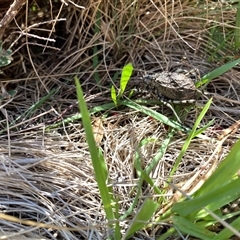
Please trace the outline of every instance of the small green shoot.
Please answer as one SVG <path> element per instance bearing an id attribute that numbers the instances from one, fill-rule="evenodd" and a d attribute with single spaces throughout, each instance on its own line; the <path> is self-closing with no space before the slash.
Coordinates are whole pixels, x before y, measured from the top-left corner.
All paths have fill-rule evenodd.
<path id="1" fill-rule="evenodd" d="M 113 85 L 111 88 L 111 97 L 116 106 L 117 106 L 123 95 L 125 91 L 127 85 L 129 81 L 133 71 L 133 65 L 130 63 L 123 67 L 120 80 L 120 89 L 118 93 L 118 95 L 116 90 Z"/>
<path id="2" fill-rule="evenodd" d="M 118 105 L 117 96 L 116 90 L 112 84 L 111 91 L 111 97 L 113 101 L 116 106 Z"/>

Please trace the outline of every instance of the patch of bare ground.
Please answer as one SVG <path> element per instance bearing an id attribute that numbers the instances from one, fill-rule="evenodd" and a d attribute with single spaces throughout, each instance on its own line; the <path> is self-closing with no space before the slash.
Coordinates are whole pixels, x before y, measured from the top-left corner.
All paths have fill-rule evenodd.
<path id="1" fill-rule="evenodd" d="M 48 127 L 78 113 L 76 102 L 76 92 L 73 76 L 77 75 L 81 82 L 89 109 L 110 102 L 110 88 L 112 84 L 118 87 L 118 81 L 113 81 L 114 74 L 119 71 L 127 62 L 132 62 L 135 69 L 133 80 L 141 82 L 140 77 L 145 72 L 171 71 L 178 68 L 188 70 L 198 68 L 202 76 L 223 64 L 228 55 L 234 58 L 234 54 L 228 45 L 220 47 L 219 37 L 229 42 L 228 34 L 233 29 L 235 10 L 224 3 L 207 1 L 207 4 L 194 1 L 148 1 L 144 0 L 119 2 L 117 5 L 111 1 L 76 1 L 30 1 L 25 4 L 8 27 L 2 40 L 4 48 L 12 47 L 14 61 L 9 65 L 0 69 L 4 72 L 1 76 L 2 94 L 10 90 L 18 90 L 15 95 L 2 100 L 0 108 L 0 176 L 1 182 L 0 189 L 0 234 L 2 239 L 105 239 L 112 233 L 108 228 L 95 179 L 84 131 L 80 119 L 59 125 L 53 128 Z M 120 215 L 129 208 L 136 193 L 133 189 L 137 181 L 134 163 L 136 151 L 140 152 L 143 167 L 147 165 L 157 153 L 167 135 L 169 128 L 161 123 L 133 110 L 125 108 L 105 111 L 97 114 L 92 121 L 102 128 L 98 143 L 103 153 L 109 169 L 109 184 L 113 185 L 114 191 L 120 202 Z M 239 135 L 238 125 L 240 109 L 239 104 L 240 78 L 238 66 L 210 82 L 205 90 L 222 96 L 213 98 L 213 103 L 201 124 L 203 125 L 214 119 L 214 123 L 205 131 L 205 137 L 195 138 L 181 161 L 180 165 L 172 179 L 172 183 L 188 194 L 196 190 L 214 170 L 229 151 Z M 186 133 L 177 132 L 172 140 L 164 156 L 150 174 L 159 187 L 163 187 L 186 138 Z M 154 239 L 167 229 L 166 225 L 136 233 L 137 239 Z M 122 233 L 126 230 L 144 198 L 152 193 L 151 187 L 143 186 L 143 193 L 133 213 L 121 223 Z M 184 125 L 192 127 L 206 99 L 202 98 L 185 118 Z M 168 187 L 165 197 L 169 202 L 159 210 L 159 214 L 165 212 L 171 204 L 179 198 L 173 187 Z M 158 111 L 170 117 L 172 113 L 167 107 L 155 106 Z M 139 149 L 139 144 L 146 138 L 153 140 Z"/>

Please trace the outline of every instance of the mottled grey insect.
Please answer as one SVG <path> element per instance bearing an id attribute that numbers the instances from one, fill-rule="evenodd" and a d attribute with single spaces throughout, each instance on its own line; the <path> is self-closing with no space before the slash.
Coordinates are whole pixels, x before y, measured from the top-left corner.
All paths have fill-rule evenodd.
<path id="1" fill-rule="evenodd" d="M 180 72 L 181 71 L 171 72 L 163 71 L 163 72 L 150 75 L 143 76 L 143 80 L 145 81 L 147 90 L 156 98 L 166 101 L 176 103 L 190 103 L 195 102 L 198 97 L 200 91 L 196 87 L 193 80 L 190 76 L 193 72 L 197 73 L 197 69 L 195 69 L 185 74 Z M 196 73 L 194 76 L 196 77 Z"/>

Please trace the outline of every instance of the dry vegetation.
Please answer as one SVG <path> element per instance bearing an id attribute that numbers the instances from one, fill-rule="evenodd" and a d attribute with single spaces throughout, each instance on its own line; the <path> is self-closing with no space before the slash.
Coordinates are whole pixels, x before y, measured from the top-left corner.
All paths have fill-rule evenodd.
<path id="1" fill-rule="evenodd" d="M 1 104 L 0 137 L 1 164 L 0 169 L 1 187 L 0 200 L 1 212 L 8 214 L 0 217 L 0 236 L 11 235 L 11 239 L 105 239 L 109 233 L 105 219 L 83 129 L 80 119 L 48 129 L 48 127 L 78 113 L 76 102 L 76 93 L 73 76 L 77 75 L 81 82 L 89 109 L 111 101 L 109 90 L 112 84 L 118 86 L 118 80 L 113 82 L 113 77 L 127 62 L 132 62 L 135 68 L 133 79 L 136 82 L 144 71 L 154 72 L 179 68 L 190 70 L 195 67 L 199 69 L 202 76 L 234 57 L 229 36 L 235 21 L 235 9 L 219 2 L 182 0 L 174 1 L 147 0 L 129 1 L 84 1 L 73 1 L 80 6 L 68 2 L 68 6 L 60 1 L 30 1 L 24 5 L 7 28 L 3 37 L 3 48 L 11 47 L 13 60 L 11 64 L 2 68 L 1 82 L 2 95 L 10 90 L 18 90 L 15 96 L 4 99 Z M 121 214 L 127 210 L 135 193 L 130 191 L 137 181 L 133 163 L 135 152 L 142 140 L 148 137 L 156 140 L 141 148 L 142 165 L 146 165 L 156 153 L 166 137 L 168 128 L 159 122 L 133 110 L 124 108 L 101 112 L 92 117 L 94 130 L 100 132 L 98 140 L 109 168 L 109 182 L 114 184 L 114 193 L 119 197 Z M 202 181 L 210 174 L 229 151 L 234 142 L 239 138 L 239 130 L 236 124 L 240 111 L 239 105 L 240 77 L 237 66 L 208 84 L 207 90 L 221 95 L 224 99 L 215 98 L 211 107 L 204 119 L 204 124 L 215 118 L 214 123 L 206 132 L 207 139 L 197 138 L 193 140 L 172 181 L 188 193 L 199 187 Z M 151 175 L 161 187 L 172 168 L 187 135 L 179 132 L 172 141 L 165 155 Z M 199 106 L 205 102 L 204 98 L 186 116 L 184 124 L 191 127 L 201 110 Z M 158 231 L 142 231 L 135 235 L 142 239 L 153 239 L 167 228 L 162 226 Z M 15 219 L 27 220 L 52 225 L 60 228 L 33 226 L 23 224 Z M 171 112 L 167 107 L 153 107 L 167 116 L 171 116 Z M 123 235 L 133 216 L 129 216 L 122 224 Z M 144 188 L 142 199 L 151 193 L 150 188 Z M 170 188 L 168 192 L 169 204 L 172 200 L 174 191 Z M 10 5 L 6 3 L 0 6 L 5 14 Z M 225 38 L 228 44 L 219 46 Z M 219 142 L 220 137 L 225 137 L 225 141 Z M 74 228 L 79 230 L 74 232 L 68 228 Z M 33 11 L 33 3 L 37 10 Z M 222 131 L 226 129 L 234 132 Z M 164 208 L 158 211 L 163 212 Z"/>

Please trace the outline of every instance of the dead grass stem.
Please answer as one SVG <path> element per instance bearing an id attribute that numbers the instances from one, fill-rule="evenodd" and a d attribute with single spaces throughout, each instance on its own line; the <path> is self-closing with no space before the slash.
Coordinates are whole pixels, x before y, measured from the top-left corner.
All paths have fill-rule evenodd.
<path id="1" fill-rule="evenodd" d="M 138 79 L 144 71 L 154 72 L 179 68 L 190 70 L 195 67 L 199 68 L 202 76 L 223 63 L 222 59 L 232 52 L 226 46 L 218 51 L 214 31 L 218 34 L 225 33 L 219 37 L 226 38 L 233 27 L 233 9 L 226 8 L 219 2 L 207 1 L 209 5 L 204 7 L 194 5 L 192 1 L 152 1 L 144 0 L 119 2 L 109 1 L 86 1 L 84 9 L 77 8 L 81 1 L 76 0 L 74 5 L 68 2 L 68 7 L 63 3 L 54 4 L 50 13 L 48 5 L 38 5 L 38 13 L 29 12 L 28 26 L 34 26 L 24 33 L 26 38 L 18 41 L 12 48 L 16 50 L 12 64 L 3 68 L 4 74 L 1 79 L 2 89 L 15 89 L 19 92 L 6 104 L 1 105 L 0 138 L 0 175 L 1 183 L 0 204 L 2 213 L 18 218 L 20 222 L 12 222 L 0 218 L 1 236 L 7 236 L 12 239 L 46 239 L 106 239 L 109 233 L 92 167 L 84 132 L 80 120 L 54 129 L 46 129 L 48 122 L 58 117 L 60 119 L 70 117 L 78 112 L 73 76 L 77 74 L 83 86 L 89 108 L 111 101 L 109 90 L 112 84 L 119 85 L 111 79 L 127 62 L 132 62 L 135 68 L 134 79 Z M 168 129 L 160 123 L 129 109 L 121 109 L 112 114 L 110 110 L 101 118 L 103 137 L 99 144 L 109 168 L 109 182 L 114 186 L 114 192 L 119 198 L 121 214 L 125 212 L 131 204 L 135 193 L 131 188 L 136 185 L 136 175 L 134 167 L 134 156 L 140 142 L 147 137 L 155 140 L 140 149 L 143 167 L 147 165 L 156 154 L 167 134 Z M 214 125 L 207 130 L 206 135 L 212 137 L 212 141 L 199 138 L 193 140 L 173 179 L 174 184 L 189 192 L 203 180 L 208 173 L 229 151 L 233 143 L 239 136 L 239 128 L 226 140 L 216 155 L 211 157 L 218 143 L 217 138 L 223 129 L 230 126 L 238 120 L 240 81 L 237 67 L 211 82 L 207 90 L 222 95 L 224 99 L 214 99 L 213 106 L 204 119 L 204 124 L 215 118 Z M 165 155 L 151 174 L 159 186 L 163 186 L 186 138 L 184 134 L 178 133 L 169 146 Z M 8 41 L 5 46 L 9 45 L 25 31 L 23 25 L 27 10 L 23 10 L 16 18 L 17 25 L 12 23 Z M 25 119 L 26 114 L 35 104 L 49 93 L 52 89 L 56 89 L 55 93 L 42 103 Z M 22 224 L 20 220 L 30 220 L 34 222 L 55 225 L 57 229 Z M 186 124 L 191 127 L 200 111 L 197 107 L 188 114 Z M 168 188 L 167 200 L 172 201 L 174 194 L 173 189 Z M 121 222 L 124 232 L 131 220 Z M 138 239 L 146 239 L 146 232 L 139 232 Z M 97 67 L 93 67 L 93 57 L 97 58 Z M 209 62 L 214 57 L 218 55 L 219 61 Z M 95 73 L 99 74 L 100 82 L 96 82 Z M 164 114 L 169 114 L 167 109 L 160 107 Z M 151 189 L 144 189 L 147 197 Z M 150 232 L 147 239 L 154 239 Z M 38 14 L 43 12 L 43 17 L 37 18 Z M 56 39 L 54 44 L 48 40 Z M 41 38 L 30 38 L 34 35 Z M 79 229 L 73 232 L 70 228 Z M 66 22 L 59 21 L 66 18 Z M 20 119 L 14 122 L 22 114 Z"/>

